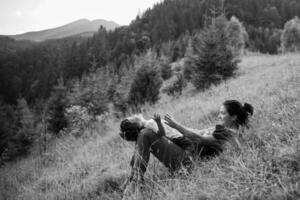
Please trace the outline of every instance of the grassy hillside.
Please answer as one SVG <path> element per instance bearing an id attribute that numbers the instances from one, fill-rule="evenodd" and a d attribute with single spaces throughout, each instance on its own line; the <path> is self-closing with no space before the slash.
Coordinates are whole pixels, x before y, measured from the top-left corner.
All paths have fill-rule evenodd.
<path id="1" fill-rule="evenodd" d="M 255 113 L 251 120 L 252 127 L 243 134 L 244 147 L 240 153 L 230 149 L 217 158 L 207 162 L 199 161 L 197 166 L 191 175 L 178 175 L 174 177 L 169 176 L 165 167 L 152 157 L 146 176 L 146 186 L 144 192 L 145 199 L 274 199 L 300 199 L 300 86 L 300 55 L 296 54 L 271 56 L 267 55 L 250 55 L 244 58 L 240 65 L 239 75 L 235 78 L 230 80 L 203 93 L 196 93 L 191 87 L 187 89 L 182 97 L 175 99 L 165 97 L 154 107 L 145 107 L 144 116 L 150 117 L 156 112 L 162 114 L 170 114 L 185 125 L 197 128 L 204 128 L 214 125 L 216 121 L 216 115 L 220 105 L 226 99 L 236 99 L 251 103 L 255 109 Z M 88 137 L 77 139 L 68 135 L 50 144 L 48 153 L 42 158 L 34 151 L 30 157 L 14 163 L 8 164 L 0 169 L 0 199 L 122 199 L 118 186 L 125 178 L 129 170 L 129 163 L 133 150 L 133 144 L 124 141 L 117 135 L 118 131 L 119 121 L 109 118 L 105 127 L 99 124 L 93 128 L 87 127 L 86 133 Z M 138 199 L 133 194 L 132 199 Z"/>

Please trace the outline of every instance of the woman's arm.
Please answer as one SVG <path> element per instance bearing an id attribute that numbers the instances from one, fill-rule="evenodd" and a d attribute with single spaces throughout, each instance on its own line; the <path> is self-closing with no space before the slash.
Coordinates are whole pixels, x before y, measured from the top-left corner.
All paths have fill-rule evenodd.
<path id="1" fill-rule="evenodd" d="M 205 145 L 209 145 L 216 142 L 217 141 L 216 138 L 211 135 L 200 136 L 202 135 L 198 134 L 203 131 L 196 129 L 192 129 L 184 126 L 179 123 L 169 115 L 167 115 L 165 116 L 166 124 L 173 128 L 177 130 L 185 136 L 198 143 L 201 143 Z"/>
<path id="2" fill-rule="evenodd" d="M 188 128 L 184 126 L 179 123 L 173 118 L 169 115 L 166 115 L 165 118 L 166 124 L 173 128 L 177 130 L 185 136 L 189 137 L 190 136 L 196 135 L 199 136 L 199 134 L 196 134 L 200 132 L 200 130 Z"/>

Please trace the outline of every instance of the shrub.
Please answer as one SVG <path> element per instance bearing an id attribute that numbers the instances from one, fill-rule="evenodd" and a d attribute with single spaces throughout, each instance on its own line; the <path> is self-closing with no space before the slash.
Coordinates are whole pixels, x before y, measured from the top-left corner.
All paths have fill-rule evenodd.
<path id="1" fill-rule="evenodd" d="M 172 77 L 172 68 L 168 61 L 166 57 L 162 57 L 160 60 L 159 66 L 160 66 L 161 75 L 164 81 L 165 80 L 166 80 Z"/>
<path id="2" fill-rule="evenodd" d="M 173 81 L 167 86 L 163 89 L 163 92 L 167 94 L 169 96 L 178 96 L 182 94 L 182 91 L 183 89 L 186 85 L 186 79 L 185 81 L 184 77 L 182 73 L 177 73 L 176 76 L 175 80 Z"/>
<path id="3" fill-rule="evenodd" d="M 75 106 L 71 106 L 66 109 L 66 118 L 71 129 L 70 132 L 72 135 L 79 136 L 84 132 L 84 129 L 86 129 L 90 122 L 94 120 L 93 119 L 91 115 L 89 115 L 87 108 L 76 105 Z"/>
<path id="4" fill-rule="evenodd" d="M 281 40 L 281 47 L 283 52 L 290 51 L 299 51 L 300 49 L 300 19 L 297 17 L 294 18 L 285 23 L 283 33 L 282 31 Z"/>

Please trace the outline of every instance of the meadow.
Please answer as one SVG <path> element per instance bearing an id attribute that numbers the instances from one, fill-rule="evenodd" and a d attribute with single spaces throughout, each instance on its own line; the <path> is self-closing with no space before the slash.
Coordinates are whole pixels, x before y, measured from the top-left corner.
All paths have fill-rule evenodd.
<path id="1" fill-rule="evenodd" d="M 196 92 L 190 84 L 179 98 L 173 98 L 163 95 L 157 105 L 143 107 L 143 115 L 147 118 L 152 117 L 154 113 L 173 115 L 176 120 L 187 126 L 201 129 L 215 125 L 218 111 L 222 102 L 227 99 L 236 99 L 243 102 L 251 103 L 254 107 L 254 114 L 250 121 L 251 126 L 243 134 L 243 147 L 239 153 L 230 148 L 220 156 L 208 161 L 197 161 L 197 165 L 191 174 L 178 174 L 170 177 L 166 168 L 152 156 L 145 176 L 146 181 L 143 193 L 143 199 L 166 199 L 233 200 L 237 199 L 250 200 L 270 199 L 279 200 L 300 199 L 300 54 L 273 55 L 253 54 L 246 55 L 239 64 L 239 69 L 236 77 L 230 79 L 203 92 Z M 0 199 L 24 199 L 28 200 L 59 199 L 122 199 L 122 193 L 119 189 L 119 185 L 124 181 L 130 171 L 129 162 L 134 150 L 134 144 L 124 141 L 118 136 L 120 120 L 109 116 L 104 124 L 95 124 L 85 130 L 83 136 L 78 138 L 67 134 L 49 143 L 47 153 L 40 157 L 37 146 L 28 157 L 12 163 L 8 163 L 0 168 Z M 141 199 L 138 195 L 134 194 L 129 199 Z"/>

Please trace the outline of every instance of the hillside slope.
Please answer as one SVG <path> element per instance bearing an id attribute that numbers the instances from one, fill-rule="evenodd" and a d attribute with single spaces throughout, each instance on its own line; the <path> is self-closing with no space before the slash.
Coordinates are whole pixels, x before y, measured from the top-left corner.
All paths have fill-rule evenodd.
<path id="1" fill-rule="evenodd" d="M 25 40 L 42 41 L 50 39 L 55 39 L 73 36 L 78 35 L 78 36 L 82 34 L 90 36 L 90 35 L 98 30 L 101 25 L 107 29 L 107 30 L 111 30 L 119 26 L 119 25 L 114 22 L 100 19 L 91 21 L 86 19 L 81 19 L 71 23 L 55 28 L 40 31 L 30 32 L 22 34 L 15 35 L 9 36 L 17 40 Z"/>
<path id="2" fill-rule="evenodd" d="M 146 186 L 144 192 L 145 199 L 275 199 L 300 199 L 300 181 L 300 135 L 300 86 L 300 58 L 299 54 L 273 56 L 265 55 L 250 55 L 244 58 L 240 65 L 239 76 L 202 93 L 197 93 L 189 88 L 180 99 L 169 99 L 165 97 L 154 107 L 145 107 L 145 116 L 150 117 L 156 112 L 162 114 L 170 114 L 185 125 L 197 128 L 204 128 L 215 124 L 216 114 L 222 102 L 226 99 L 236 99 L 251 103 L 255 109 L 255 113 L 251 121 L 252 126 L 243 135 L 244 147 L 240 153 L 230 149 L 211 161 L 199 162 L 192 174 L 187 176 L 179 175 L 170 178 L 166 169 L 156 159 L 152 158 L 146 176 Z M 42 159 L 37 152 L 26 159 L 6 165 L 0 169 L 0 199 L 122 199 L 118 186 L 125 178 L 129 170 L 129 162 L 134 149 L 133 144 L 124 141 L 117 135 L 119 121 L 109 118 L 105 127 L 99 124 L 86 128 L 87 137 L 79 139 L 69 136 L 63 137 L 52 143 L 47 154 Z M 133 200 L 138 198 L 133 195 Z"/>

